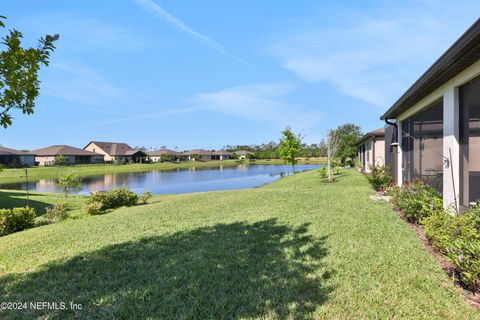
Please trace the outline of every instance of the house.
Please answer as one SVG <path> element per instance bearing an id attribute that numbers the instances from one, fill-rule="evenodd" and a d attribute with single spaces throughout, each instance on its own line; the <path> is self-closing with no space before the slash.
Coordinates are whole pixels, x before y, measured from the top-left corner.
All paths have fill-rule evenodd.
<path id="1" fill-rule="evenodd" d="M 170 156 L 172 162 L 173 161 L 181 161 L 188 160 L 188 156 L 185 155 L 181 152 L 179 152 L 167 149 L 161 148 L 163 149 L 154 150 L 156 151 L 147 152 L 149 161 L 154 162 L 159 162 L 163 160 L 162 157 L 169 156 Z"/>
<path id="2" fill-rule="evenodd" d="M 194 150 L 192 150 L 184 152 L 183 154 L 188 157 L 189 162 L 190 161 L 195 160 L 193 156 L 194 155 L 199 155 L 200 157 L 199 161 L 201 161 L 224 160 L 229 159 L 231 154 L 228 152 L 220 150 L 221 151 L 209 151 L 198 149 Z"/>
<path id="3" fill-rule="evenodd" d="M 35 155 L 35 161 L 37 165 L 44 166 L 48 166 L 60 164 L 68 165 L 79 164 L 87 164 L 102 163 L 103 159 L 101 154 L 87 151 L 82 149 L 66 145 L 56 145 L 48 147 L 34 150 L 31 152 Z"/>
<path id="4" fill-rule="evenodd" d="M 238 155 L 238 158 L 244 160 L 242 159 L 246 159 L 248 158 L 255 153 L 252 152 L 247 150 L 236 150 L 238 151 L 233 152 Z"/>
<path id="5" fill-rule="evenodd" d="M 0 164 L 6 166 L 10 167 L 14 167 L 33 166 L 35 163 L 35 155 L 32 153 L 13 149 L 0 146 Z"/>
<path id="6" fill-rule="evenodd" d="M 363 170 L 366 172 L 370 172 L 370 168 L 374 165 L 379 166 L 385 166 L 385 128 L 379 128 L 364 135 L 358 142 L 358 160 L 361 162 Z"/>
<path id="7" fill-rule="evenodd" d="M 423 179 L 442 193 L 445 206 L 453 206 L 459 212 L 480 198 L 480 18 L 380 117 L 388 124 L 396 128 L 396 138 L 391 144 L 396 164 L 396 177 L 399 185 L 416 178 Z"/>
<path id="8" fill-rule="evenodd" d="M 108 163 L 140 163 L 145 162 L 147 158 L 147 154 L 145 152 L 131 148 L 128 144 L 124 143 L 108 142 L 91 141 L 84 147 L 84 151 L 85 150 L 102 154 L 104 157 L 104 161 Z"/>

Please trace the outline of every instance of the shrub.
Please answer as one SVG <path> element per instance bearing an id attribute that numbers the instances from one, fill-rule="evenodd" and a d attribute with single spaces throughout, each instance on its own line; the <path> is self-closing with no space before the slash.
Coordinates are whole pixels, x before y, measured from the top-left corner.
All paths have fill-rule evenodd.
<path id="1" fill-rule="evenodd" d="M 393 191 L 389 191 L 389 194 L 393 193 L 392 201 L 396 205 L 403 211 L 407 220 L 413 223 L 418 223 L 423 219 L 435 213 L 443 211 L 443 204 L 441 196 L 436 190 L 417 179 L 409 183 L 405 184 L 400 189 L 393 189 Z"/>
<path id="2" fill-rule="evenodd" d="M 328 176 L 328 174 L 326 166 L 321 166 L 323 167 L 319 170 L 321 178 L 326 179 Z"/>
<path id="3" fill-rule="evenodd" d="M 454 266 L 461 281 L 467 288 L 474 291 L 480 289 L 480 241 L 470 241 L 462 239 L 458 239 L 453 242 L 452 247 L 447 255 Z"/>
<path id="4" fill-rule="evenodd" d="M 49 221 L 59 221 L 67 219 L 68 217 L 69 204 L 66 202 L 57 202 L 59 203 L 55 203 L 52 207 L 48 207 L 45 209 L 45 213 L 44 217 Z"/>
<path id="5" fill-rule="evenodd" d="M 391 185 L 392 181 L 392 177 L 390 173 L 389 168 L 388 166 L 377 166 L 375 165 L 370 167 L 370 172 L 371 173 L 367 174 L 367 178 L 370 183 L 376 191 L 381 191 L 385 190 Z"/>
<path id="6" fill-rule="evenodd" d="M 145 192 L 139 196 L 139 202 L 143 204 L 147 204 L 148 202 L 152 197 L 153 196 L 151 192 Z"/>
<path id="7" fill-rule="evenodd" d="M 124 184 L 121 188 L 115 188 L 109 191 L 96 192 L 92 194 L 88 202 L 89 203 L 96 202 L 102 204 L 101 210 L 103 211 L 120 207 L 125 206 L 130 206 L 134 205 L 138 203 L 138 198 L 137 194 L 132 191 L 128 190 Z"/>
<path id="8" fill-rule="evenodd" d="M 17 207 L 19 208 L 7 209 L 0 209 L 0 236 L 6 235 L 15 232 L 30 228 L 34 226 L 36 214 L 34 208 L 24 207 Z"/>
<path id="9" fill-rule="evenodd" d="M 103 205 L 101 202 L 93 201 L 94 202 L 89 202 L 85 204 L 84 209 L 88 215 L 96 215 L 105 213 L 105 210 L 103 209 Z"/>

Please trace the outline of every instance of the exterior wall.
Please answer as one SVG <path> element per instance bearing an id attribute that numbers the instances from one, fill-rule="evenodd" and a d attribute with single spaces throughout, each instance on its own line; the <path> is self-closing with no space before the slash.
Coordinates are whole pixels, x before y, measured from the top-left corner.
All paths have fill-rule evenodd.
<path id="1" fill-rule="evenodd" d="M 44 166 L 53 165 L 54 163 L 55 157 L 51 156 L 36 156 L 35 159 L 36 163 L 37 161 L 39 166 Z"/>
<path id="2" fill-rule="evenodd" d="M 98 146 L 94 143 L 91 143 L 85 147 L 84 150 L 88 151 L 93 152 L 104 155 L 103 160 L 106 162 L 110 162 L 115 161 L 114 157 L 113 157 L 109 155 Z"/>
<path id="3" fill-rule="evenodd" d="M 374 151 L 375 149 L 374 157 L 374 161 L 375 165 L 380 166 L 385 166 L 385 138 L 383 137 L 376 137 L 375 140 L 375 144 Z"/>
<path id="4" fill-rule="evenodd" d="M 372 137 L 363 142 L 359 147 L 359 152 L 358 156 L 359 160 L 362 164 L 365 162 L 364 171 L 368 173 L 370 172 L 370 168 L 374 165 L 381 166 L 385 165 L 385 137 Z M 364 154 L 360 151 L 364 148 L 366 149 Z"/>
<path id="5" fill-rule="evenodd" d="M 467 82 L 480 75 L 480 61 L 478 61 L 435 90 L 429 95 L 411 107 L 406 111 L 397 117 L 397 121 L 399 129 L 399 133 L 398 138 L 402 137 L 402 121 L 421 110 L 429 106 L 437 100 L 443 98 L 444 123 L 443 136 L 443 156 L 444 160 L 443 173 L 443 194 L 444 206 L 458 205 L 459 201 L 460 164 L 459 163 L 460 156 L 459 133 L 459 101 L 458 88 Z M 402 157 L 402 151 L 400 145 L 398 151 L 398 179 L 399 185 L 401 185 L 403 172 Z"/>

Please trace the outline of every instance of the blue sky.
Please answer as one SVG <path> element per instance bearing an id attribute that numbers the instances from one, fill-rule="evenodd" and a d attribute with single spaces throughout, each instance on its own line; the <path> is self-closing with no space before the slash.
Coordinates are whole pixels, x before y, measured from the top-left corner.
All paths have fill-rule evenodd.
<path id="1" fill-rule="evenodd" d="M 127 142 L 132 146 L 194 148 L 220 148 L 228 144 L 254 144 L 278 140 L 281 130 L 287 126 L 302 134 L 307 143 L 317 143 L 329 129 L 345 122 L 355 122 L 366 132 L 383 125 L 379 117 L 478 17 L 480 2 L 431 0 L 403 1 L 194 0 L 24 1 L 3 2 L 1 14 L 8 17 L 7 25 L 23 31 L 25 45 L 35 45 L 36 39 L 45 34 L 59 33 L 61 37 L 51 58 L 51 65 L 41 71 L 41 92 L 34 115 L 26 116 L 16 113 L 13 126 L 0 130 L 0 144 L 14 148 L 33 149 L 56 144 L 67 144 L 82 147 L 92 140 Z"/>

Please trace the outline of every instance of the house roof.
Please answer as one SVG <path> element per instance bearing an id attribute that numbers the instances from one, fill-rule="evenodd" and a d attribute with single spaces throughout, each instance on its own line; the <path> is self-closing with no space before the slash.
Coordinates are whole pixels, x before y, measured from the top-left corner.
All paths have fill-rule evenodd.
<path id="1" fill-rule="evenodd" d="M 385 135 L 385 128 L 382 127 L 369 132 L 362 136 L 357 143 L 357 144 L 361 144 L 362 143 L 370 138 L 375 137 L 384 137 Z"/>
<path id="2" fill-rule="evenodd" d="M 163 155 L 165 154 L 178 156 L 183 155 L 183 153 L 168 149 L 163 148 L 161 149 L 156 150 L 148 152 L 147 153 L 148 155 L 153 156 L 158 156 Z"/>
<path id="3" fill-rule="evenodd" d="M 183 154 L 188 155 L 198 154 L 203 156 L 210 155 L 231 155 L 231 153 L 222 150 L 214 151 L 209 151 L 198 149 L 193 149 L 195 150 L 190 150 L 183 153 Z"/>
<path id="4" fill-rule="evenodd" d="M 128 144 L 124 143 L 109 142 L 91 141 L 85 148 L 89 145 L 93 143 L 96 145 L 103 151 L 107 154 L 111 156 L 130 156 L 139 153 L 147 154 L 145 152 L 131 148 Z"/>
<path id="5" fill-rule="evenodd" d="M 22 151 L 5 147 L 1 146 L 0 147 L 0 155 L 13 155 L 22 156 L 31 155 L 31 156 L 35 155 L 34 153 Z"/>
<path id="6" fill-rule="evenodd" d="M 389 118 L 394 118 L 425 97 L 446 82 L 455 76 L 480 59 L 480 18 L 436 61 L 381 117 L 382 120 Z"/>
<path id="7" fill-rule="evenodd" d="M 101 154 L 95 153 L 71 146 L 65 145 L 56 145 L 48 147 L 34 150 L 33 149 L 32 153 L 38 156 L 54 156 L 58 155 L 71 156 L 102 156 Z"/>

